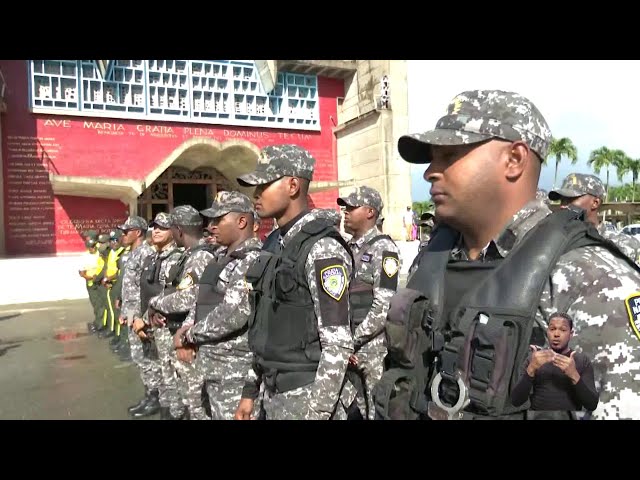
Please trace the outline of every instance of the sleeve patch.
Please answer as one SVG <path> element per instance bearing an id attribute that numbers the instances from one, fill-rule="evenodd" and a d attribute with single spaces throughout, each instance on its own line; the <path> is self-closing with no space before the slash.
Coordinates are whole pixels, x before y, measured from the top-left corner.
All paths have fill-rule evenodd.
<path id="1" fill-rule="evenodd" d="M 332 298 L 337 301 L 340 301 L 344 293 L 347 282 L 347 276 L 345 267 L 340 264 L 333 264 L 335 265 L 330 265 L 320 270 L 321 285 L 324 291 Z"/>
<path id="2" fill-rule="evenodd" d="M 625 304 L 632 329 L 638 339 L 640 340 L 640 292 L 636 292 L 631 295 L 625 300 Z"/>
<path id="3" fill-rule="evenodd" d="M 179 284 L 176 288 L 176 290 L 183 290 L 188 288 L 194 285 L 195 283 L 193 278 L 191 274 L 189 273 L 181 280 Z"/>
<path id="4" fill-rule="evenodd" d="M 348 273 L 341 258 L 329 258 L 314 261 L 315 273 L 315 279 L 317 284 L 318 298 L 313 300 L 318 302 L 323 326 L 349 326 L 348 296 L 347 292 L 349 280 Z"/>
<path id="5" fill-rule="evenodd" d="M 397 290 L 398 280 L 398 275 L 400 268 L 399 258 L 397 253 L 389 251 L 384 251 L 382 257 L 382 273 L 380 277 L 380 287 L 392 290 Z"/>

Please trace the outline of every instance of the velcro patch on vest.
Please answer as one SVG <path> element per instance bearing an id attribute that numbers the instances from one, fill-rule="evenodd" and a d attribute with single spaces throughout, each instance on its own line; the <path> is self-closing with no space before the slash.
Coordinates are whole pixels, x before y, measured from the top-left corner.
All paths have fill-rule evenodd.
<path id="1" fill-rule="evenodd" d="M 191 274 L 187 274 L 180 282 L 176 288 L 176 290 L 183 290 L 188 288 L 194 285 L 195 283 L 193 278 Z"/>
<path id="2" fill-rule="evenodd" d="M 362 263 L 363 262 L 368 263 L 371 261 L 372 257 L 372 255 L 368 253 L 366 253 L 361 256 Z"/>
<path id="3" fill-rule="evenodd" d="M 380 277 L 380 288 L 386 288 L 394 291 L 397 290 L 398 280 L 398 275 L 400 268 L 399 258 L 397 253 L 389 251 L 384 251 L 382 257 L 382 271 Z"/>
<path id="4" fill-rule="evenodd" d="M 348 296 L 344 294 L 347 291 L 348 275 L 342 259 L 338 258 L 315 260 L 314 264 L 316 272 L 315 276 L 318 290 L 318 300 L 322 321 L 322 326 L 349 326 L 348 303 Z"/>
<path id="5" fill-rule="evenodd" d="M 636 292 L 628 297 L 625 301 L 626 308 L 631 326 L 637 338 L 640 340 L 640 292 Z"/>

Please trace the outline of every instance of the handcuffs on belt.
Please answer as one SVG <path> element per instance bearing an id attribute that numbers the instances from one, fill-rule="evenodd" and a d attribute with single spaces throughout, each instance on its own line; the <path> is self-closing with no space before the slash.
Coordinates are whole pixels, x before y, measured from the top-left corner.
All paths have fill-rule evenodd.
<path id="1" fill-rule="evenodd" d="M 430 391 L 433 401 L 428 402 L 428 416 L 434 420 L 461 420 L 463 416 L 463 410 L 470 404 L 469 391 L 459 371 L 455 371 L 454 378 L 458 385 L 459 391 L 457 402 L 452 406 L 445 405 L 440 397 L 439 388 L 441 382 L 443 378 L 441 372 L 437 373 L 432 382 Z"/>

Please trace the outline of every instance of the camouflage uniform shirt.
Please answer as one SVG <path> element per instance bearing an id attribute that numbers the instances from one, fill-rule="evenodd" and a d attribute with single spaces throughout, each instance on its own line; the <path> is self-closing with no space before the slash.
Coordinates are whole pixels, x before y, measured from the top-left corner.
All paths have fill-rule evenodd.
<path id="1" fill-rule="evenodd" d="M 250 238 L 238 246 L 234 251 L 243 252 L 252 249 L 258 249 L 254 251 L 248 251 L 244 259 L 235 259 L 228 263 L 221 273 L 216 287 L 219 293 L 225 293 L 222 302 L 211 311 L 203 320 L 194 324 L 195 308 L 190 311 L 188 321 L 193 325 L 185 334 L 187 341 L 194 344 L 201 345 L 199 352 L 225 356 L 229 355 L 246 357 L 249 361 L 252 357 L 249 349 L 247 336 L 246 332 L 230 340 L 220 342 L 223 337 L 242 330 L 246 326 L 251 310 L 248 297 L 249 287 L 245 280 L 245 275 L 249 267 L 259 255 L 262 244 L 259 239 Z M 195 289 L 197 298 L 198 285 Z"/>
<path id="2" fill-rule="evenodd" d="M 373 304 L 365 319 L 356 329 L 354 335 L 354 344 L 359 346 L 371 341 L 371 347 L 375 346 L 382 349 L 384 337 L 380 335 L 383 331 L 390 300 L 397 289 L 398 278 L 401 266 L 401 261 L 399 257 L 399 249 L 392 240 L 385 238 L 376 241 L 372 246 L 367 246 L 366 251 L 362 251 L 363 246 L 370 240 L 379 235 L 377 228 L 373 227 L 357 240 L 349 242 L 354 258 L 360 258 L 356 265 L 355 279 L 373 286 Z M 391 258 L 383 266 L 383 258 L 389 257 L 388 253 L 396 253 L 395 263 Z"/>
<path id="3" fill-rule="evenodd" d="M 121 310 L 126 318 L 131 322 L 134 317 L 141 318 L 144 312 L 141 312 L 141 306 L 140 283 L 143 263 L 146 258 L 155 253 L 155 249 L 144 241 L 140 246 L 132 250 L 124 266 L 124 272 L 122 286 L 122 306 Z"/>
<path id="4" fill-rule="evenodd" d="M 178 284 L 175 292 L 167 295 L 160 295 L 151 299 L 149 306 L 164 314 L 175 313 L 185 313 L 190 311 L 195 305 L 197 297 L 197 291 L 195 287 L 208 263 L 214 258 L 212 253 L 207 250 L 199 250 L 192 254 L 188 248 L 181 255 L 190 255 L 186 261 L 184 267 L 181 277 L 177 280 Z M 179 255 L 175 262 L 180 260 Z"/>

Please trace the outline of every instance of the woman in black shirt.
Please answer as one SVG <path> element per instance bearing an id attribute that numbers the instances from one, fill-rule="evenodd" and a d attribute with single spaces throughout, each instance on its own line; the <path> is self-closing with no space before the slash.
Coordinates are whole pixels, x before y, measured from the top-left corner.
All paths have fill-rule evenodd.
<path id="1" fill-rule="evenodd" d="M 590 361 L 585 355 L 571 350 L 568 345 L 570 339 L 573 333 L 573 319 L 565 313 L 555 313 L 550 317 L 547 336 L 551 349 L 544 349 L 531 345 L 532 355 L 527 363 L 525 372 L 511 393 L 511 399 L 514 406 L 522 405 L 530 398 L 532 411 L 579 411 L 584 408 L 589 411 L 593 411 L 597 406 L 599 396 L 595 387 L 593 368 Z"/>

